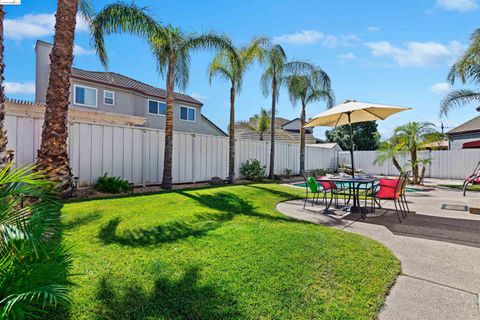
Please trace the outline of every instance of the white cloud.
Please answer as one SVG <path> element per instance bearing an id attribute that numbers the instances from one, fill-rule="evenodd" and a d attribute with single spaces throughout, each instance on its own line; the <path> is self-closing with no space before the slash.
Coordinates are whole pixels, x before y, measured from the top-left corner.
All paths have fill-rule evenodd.
<path id="1" fill-rule="evenodd" d="M 195 93 L 190 93 L 189 95 L 195 99 L 200 101 L 205 100 L 210 98 L 207 96 L 205 96 L 199 93 L 193 92 Z"/>
<path id="2" fill-rule="evenodd" d="M 380 31 L 380 28 L 375 26 L 370 26 L 366 28 L 367 31 L 372 32 L 376 32 Z"/>
<path id="3" fill-rule="evenodd" d="M 359 40 L 357 36 L 353 34 L 339 35 L 341 36 L 332 35 L 328 35 L 318 31 L 312 30 L 304 30 L 300 32 L 292 34 L 288 34 L 275 37 L 274 40 L 276 42 L 292 44 L 306 45 L 320 43 L 324 46 L 330 48 L 341 46 L 345 47 L 351 45 Z"/>
<path id="4" fill-rule="evenodd" d="M 421 67 L 442 65 L 446 63 L 451 63 L 456 56 L 462 51 L 462 45 L 457 41 L 452 41 L 446 45 L 430 41 L 428 42 L 408 42 L 404 48 L 397 47 L 386 41 L 379 42 L 369 42 L 364 44 L 371 49 L 372 55 L 379 57 L 383 56 L 392 58 L 399 67 Z"/>
<path id="5" fill-rule="evenodd" d="M 446 10 L 463 12 L 470 11 L 478 9 L 479 6 L 476 0 L 437 0 L 436 2 L 437 6 L 446 9 Z"/>
<path id="6" fill-rule="evenodd" d="M 28 14 L 15 19 L 5 19 L 4 23 L 5 33 L 5 38 L 17 40 L 32 38 L 38 38 L 46 36 L 53 35 L 54 33 L 55 18 L 54 13 L 44 13 L 42 14 Z M 79 15 L 77 15 L 77 22 L 76 31 L 83 32 L 88 31 L 88 23 Z"/>
<path id="7" fill-rule="evenodd" d="M 33 82 L 11 82 L 5 81 L 4 84 L 6 93 L 9 94 L 34 94 L 35 92 L 35 83 Z"/>
<path id="8" fill-rule="evenodd" d="M 86 49 L 82 47 L 79 45 L 75 44 L 74 49 L 74 54 L 75 56 L 86 55 L 90 55 L 95 54 L 95 51 L 90 49 Z"/>
<path id="9" fill-rule="evenodd" d="M 452 86 L 449 84 L 445 82 L 439 82 L 441 83 L 437 83 L 431 86 L 430 85 L 430 90 L 434 93 L 438 95 L 444 95 L 451 91 L 452 90 Z"/>
<path id="10" fill-rule="evenodd" d="M 356 59 L 356 55 L 354 53 L 350 52 L 347 53 L 341 54 L 340 53 L 339 58 L 341 63 L 343 63 L 350 60 L 354 60 Z"/>

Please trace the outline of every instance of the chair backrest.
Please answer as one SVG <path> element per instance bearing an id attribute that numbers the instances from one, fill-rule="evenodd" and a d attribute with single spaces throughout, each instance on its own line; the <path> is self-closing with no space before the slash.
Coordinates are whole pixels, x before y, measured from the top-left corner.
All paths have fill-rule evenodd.
<path id="1" fill-rule="evenodd" d="M 306 183 L 311 192 L 315 193 L 318 192 L 318 185 L 316 181 L 313 177 L 309 177 L 306 179 Z"/>
<path id="2" fill-rule="evenodd" d="M 382 197 L 387 198 L 397 198 L 402 190 L 402 186 L 404 182 L 405 178 L 403 173 L 401 173 L 398 179 L 380 179 L 379 186 L 380 188 L 377 194 Z"/>
<path id="3" fill-rule="evenodd" d="M 398 195 L 402 194 L 404 186 L 405 186 L 406 180 L 406 175 L 403 171 L 402 173 L 400 173 L 397 184 L 395 188 L 395 194 Z"/>

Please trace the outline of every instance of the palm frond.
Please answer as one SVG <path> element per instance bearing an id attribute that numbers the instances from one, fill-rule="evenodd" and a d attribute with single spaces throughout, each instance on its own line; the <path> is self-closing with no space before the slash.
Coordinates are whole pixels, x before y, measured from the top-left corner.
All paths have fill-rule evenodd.
<path id="1" fill-rule="evenodd" d="M 480 29 L 476 29 L 471 36 L 471 41 L 469 46 L 467 49 L 451 68 L 448 76 L 448 80 L 453 84 L 456 78 L 460 78 L 464 84 L 468 79 L 473 77 L 478 79 L 478 68 L 473 68 L 471 67 L 480 64 Z"/>
<path id="2" fill-rule="evenodd" d="M 442 101 L 440 107 L 440 115 L 447 115 L 450 110 L 466 105 L 470 103 L 480 101 L 480 92 L 475 91 L 467 89 L 458 89 L 460 90 L 455 90 L 449 93 Z"/>
<path id="3" fill-rule="evenodd" d="M 160 25 L 152 16 L 148 14 L 146 8 L 139 7 L 134 4 L 126 4 L 122 2 L 118 2 L 107 6 L 97 14 L 94 17 L 91 22 L 91 45 L 96 51 L 102 64 L 106 67 L 108 66 L 108 56 L 105 47 L 104 36 L 117 33 L 130 33 L 145 39 L 150 42 L 161 34 L 163 30 Z"/>

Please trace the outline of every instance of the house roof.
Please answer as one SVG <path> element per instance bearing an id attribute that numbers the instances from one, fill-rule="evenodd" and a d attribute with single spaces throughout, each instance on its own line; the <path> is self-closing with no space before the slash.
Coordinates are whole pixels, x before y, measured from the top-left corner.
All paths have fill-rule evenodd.
<path id="1" fill-rule="evenodd" d="M 478 116 L 474 118 L 447 132 L 447 134 L 452 135 L 465 133 L 480 132 L 480 116 Z"/>
<path id="2" fill-rule="evenodd" d="M 287 123 L 291 122 L 291 120 L 279 117 L 276 117 L 275 120 L 276 135 L 275 136 L 276 141 L 288 143 L 300 143 L 300 132 L 289 131 L 281 128 Z M 244 123 L 240 122 L 235 124 L 236 134 L 237 137 L 244 139 L 259 140 L 259 134 L 253 130 L 247 125 Z M 324 142 L 320 139 L 314 137 L 312 133 L 307 131 L 305 135 L 305 140 L 306 144 L 314 144 L 320 142 Z M 269 139 L 270 131 L 269 129 L 265 134 L 266 140 Z M 254 125 L 252 117 L 249 122 L 250 125 Z"/>
<path id="3" fill-rule="evenodd" d="M 146 118 L 142 117 L 119 114 L 85 109 L 86 108 L 69 107 L 68 112 L 68 117 L 70 121 L 79 121 L 91 123 L 120 125 L 137 126 L 142 126 L 146 123 Z M 46 104 L 42 103 L 36 103 L 22 100 L 12 99 L 7 99 L 5 106 L 8 114 L 22 116 L 26 116 L 43 119 Z"/>
<path id="4" fill-rule="evenodd" d="M 337 147 L 341 149 L 341 147 L 337 144 L 339 143 L 320 143 L 316 144 L 308 145 L 310 146 L 319 148 L 328 149 L 333 149 Z"/>
<path id="5" fill-rule="evenodd" d="M 89 71 L 72 67 L 72 78 L 86 81 L 90 81 L 133 91 L 145 95 L 162 99 L 166 99 L 166 90 L 151 86 L 147 84 L 114 72 L 109 72 Z M 201 106 L 203 105 L 200 101 L 190 96 L 180 93 L 175 93 L 175 98 L 176 100 Z"/>

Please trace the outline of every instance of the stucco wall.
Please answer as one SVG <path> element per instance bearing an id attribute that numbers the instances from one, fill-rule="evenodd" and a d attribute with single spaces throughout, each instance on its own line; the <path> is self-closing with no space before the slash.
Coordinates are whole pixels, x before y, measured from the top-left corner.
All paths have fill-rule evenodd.
<path id="1" fill-rule="evenodd" d="M 468 133 L 466 134 L 457 135 L 453 136 L 450 136 L 450 150 L 458 150 L 462 149 L 464 143 L 477 140 L 480 140 L 480 133 Z"/>
<path id="2" fill-rule="evenodd" d="M 76 107 L 105 112 L 116 113 L 135 116 L 146 117 L 145 127 L 157 129 L 164 129 L 165 125 L 165 117 L 161 115 L 148 114 L 148 100 L 150 99 L 165 102 L 158 98 L 145 96 L 132 91 L 121 89 L 120 88 L 72 78 L 70 90 L 70 101 L 72 105 Z M 35 48 L 36 54 L 36 102 L 45 102 L 46 93 L 47 89 L 50 70 L 49 63 L 49 55 L 51 51 L 51 45 L 42 41 L 38 41 Z M 174 110 L 174 131 L 214 135 L 224 135 L 221 131 L 204 119 L 201 115 L 201 107 L 198 105 L 183 103 L 181 104 L 196 109 L 196 118 L 194 122 L 180 120 L 180 104 L 175 105 Z M 74 91 L 75 85 L 81 85 L 97 89 L 97 107 L 92 107 L 74 104 Z M 114 106 L 110 105 L 104 104 L 104 90 L 115 92 L 115 97 Z"/>

